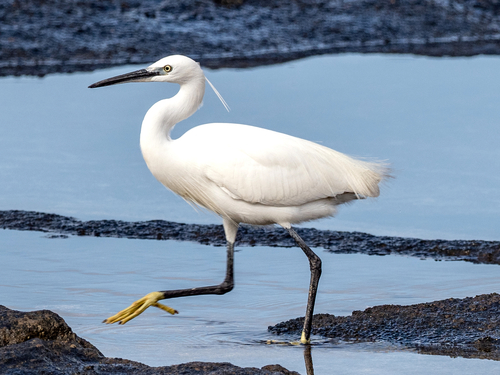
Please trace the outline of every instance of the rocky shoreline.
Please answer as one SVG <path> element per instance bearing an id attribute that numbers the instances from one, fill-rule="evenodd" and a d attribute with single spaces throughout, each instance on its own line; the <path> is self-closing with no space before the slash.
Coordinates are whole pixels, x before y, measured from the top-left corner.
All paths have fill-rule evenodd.
<path id="1" fill-rule="evenodd" d="M 375 306 L 364 311 L 354 311 L 351 316 L 338 317 L 328 314 L 316 314 L 313 321 L 313 334 L 321 336 L 334 342 L 375 342 L 415 350 L 420 353 L 496 360 L 500 360 L 500 294 L 493 293 L 461 299 L 450 299 L 408 306 L 390 305 Z M 228 363 L 206 363 L 196 362 L 170 366 L 152 368 L 140 363 L 122 359 L 106 358 L 91 344 L 75 335 L 60 316 L 47 310 L 27 313 L 17 312 L 0 306 L 0 373 L 17 374 L 38 374 L 41 370 L 56 374 L 74 373 L 87 374 L 106 374 L 110 373 L 131 374 L 240 374 L 285 375 L 296 374 L 276 364 L 260 368 L 241 368 Z M 191 241 L 221 247 L 226 244 L 222 226 L 187 224 L 163 221 L 129 222 L 110 220 L 81 221 L 74 218 L 39 212 L 10 210 L 0 212 L 0 228 L 12 230 L 39 231 L 49 238 L 66 238 L 71 235 L 138 239 Z M 335 253 L 363 253 L 371 255 L 399 254 L 439 260 L 462 260 L 477 263 L 500 264 L 500 241 L 460 241 L 426 240 L 376 236 L 360 233 L 325 231 L 309 228 L 298 228 L 300 235 L 314 247 L 321 247 Z M 291 247 L 295 245 L 281 228 L 243 226 L 238 233 L 237 246 L 266 246 Z M 270 331 L 278 335 L 300 336 L 304 318 L 297 318 L 269 327 Z"/>
<path id="2" fill-rule="evenodd" d="M 495 0 L 389 0 L 385 1 L 365 0 L 194 0 L 172 1 L 148 0 L 44 0 L 0 0 L 0 76 L 17 75 L 41 76 L 52 73 L 84 71 L 125 64 L 147 64 L 169 54 L 185 54 L 199 61 L 203 66 L 211 68 L 232 67 L 248 67 L 282 62 L 318 54 L 354 52 L 359 53 L 407 53 L 431 56 L 471 56 L 479 54 L 500 54 L 500 4 Z"/>
<path id="3" fill-rule="evenodd" d="M 452 298 L 444 300 L 407 306 L 393 305 L 376 306 L 362 311 L 354 311 L 351 316 L 338 317 L 328 314 L 316 314 L 313 320 L 313 333 L 337 341 L 341 340 L 353 342 L 382 342 L 414 349 L 423 354 L 443 355 L 496 360 L 500 360 L 500 294 L 494 293 L 461 299 Z M 304 318 L 297 318 L 269 327 L 270 331 L 276 334 L 292 334 L 299 335 L 302 329 Z"/>
<path id="4" fill-rule="evenodd" d="M 395 345 L 404 348 L 414 349 L 423 354 L 443 355 L 496 360 L 500 360 L 500 294 L 494 293 L 461 299 L 451 299 L 407 306 L 391 305 L 376 306 L 362 311 L 354 311 L 351 316 L 337 317 L 327 314 L 316 314 L 313 323 L 313 333 L 328 338 L 333 342 L 375 342 Z M 170 366 L 152 367 L 133 361 L 117 358 L 107 358 L 92 344 L 76 335 L 60 316 L 48 310 L 25 312 L 12 310 L 0 305 L 0 373 L 5 374 L 38 374 L 42 373 L 59 374 L 75 373 L 82 374 L 136 374 L 203 375 L 298 375 L 278 365 L 268 365 L 261 368 L 243 368 L 226 363 L 193 362 Z M 297 318 L 268 328 L 277 335 L 292 334 L 296 337 L 302 329 L 303 318 Z M 304 353 L 308 375 L 312 370 L 310 349 Z"/>
<path id="5" fill-rule="evenodd" d="M 30 211 L 9 210 L 0 212 L 0 228 L 7 229 L 45 232 L 49 238 L 63 238 L 69 235 L 138 239 L 190 241 L 213 246 L 226 246 L 222 225 L 209 225 L 187 224 L 158 220 L 139 222 L 129 222 L 114 220 L 103 220 L 83 221 L 70 217 L 53 214 Z M 492 264 L 500 264 L 500 241 L 432 240 L 382 236 L 374 236 L 366 233 L 319 230 L 312 228 L 296 228 L 299 235 L 312 247 L 325 249 L 330 252 L 340 254 L 361 253 L 369 255 L 400 255 L 439 260 L 467 261 L 475 263 Z M 277 227 L 255 227 L 242 225 L 238 232 L 236 246 L 296 247 L 295 243 L 285 230 Z"/>
<path id="6" fill-rule="evenodd" d="M 153 375 L 157 374 L 172 375 L 300 375 L 296 372 L 290 371 L 279 365 L 268 365 L 261 368 L 243 368 L 227 363 L 215 363 L 197 362 L 161 367 L 150 367 L 141 363 L 119 358 L 107 358 L 92 344 L 76 335 L 60 316 L 48 310 L 43 310 L 31 312 L 23 312 L 12 310 L 0 305 L 0 374 L 21 374 L 25 375 L 46 374 L 58 375 L 73 374 L 87 375 L 110 374 L 120 374 Z"/>

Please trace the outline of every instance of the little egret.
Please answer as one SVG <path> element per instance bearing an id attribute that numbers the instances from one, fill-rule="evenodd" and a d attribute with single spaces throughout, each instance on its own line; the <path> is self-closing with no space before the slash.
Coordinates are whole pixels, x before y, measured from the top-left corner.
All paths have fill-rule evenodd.
<path id="1" fill-rule="evenodd" d="M 239 223 L 258 225 L 278 224 L 287 230 L 308 258 L 311 275 L 308 299 L 301 341 L 304 345 L 310 342 L 312 319 L 318 284 L 321 273 L 321 260 L 306 244 L 290 225 L 333 215 L 338 205 L 355 200 L 379 195 L 379 184 L 389 173 L 383 163 L 361 161 L 312 142 L 269 130 L 241 124 L 221 123 L 206 124 L 193 128 L 177 139 L 171 139 L 170 132 L 176 124 L 192 115 L 201 105 L 205 90 L 205 76 L 198 63 L 185 56 L 175 55 L 163 58 L 146 68 L 100 81 L 88 87 L 94 88 L 129 82 L 167 82 L 179 84 L 180 88 L 176 96 L 156 102 L 148 111 L 143 120 L 140 137 L 140 144 L 143 156 L 149 169 L 159 182 L 188 201 L 212 211 L 221 216 L 227 242 L 227 263 L 225 280 L 219 285 L 149 293 L 126 309 L 103 322 L 123 324 L 137 316 L 150 306 L 155 306 L 175 315 L 178 311 L 157 302 L 164 299 L 207 294 L 224 294 L 232 290 L 234 285 L 233 270 L 234 244 Z M 224 104 L 224 100 L 207 80 Z"/>

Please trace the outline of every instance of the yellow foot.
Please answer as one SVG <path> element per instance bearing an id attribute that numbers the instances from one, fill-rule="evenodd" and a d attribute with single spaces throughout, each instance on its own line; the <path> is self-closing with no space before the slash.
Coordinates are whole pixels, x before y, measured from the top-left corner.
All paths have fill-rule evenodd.
<path id="1" fill-rule="evenodd" d="M 310 339 L 307 339 L 304 330 L 302 333 L 300 342 L 303 344 L 310 344 Z"/>
<path id="2" fill-rule="evenodd" d="M 268 340 L 267 339 L 266 344 L 271 345 L 277 345 L 292 346 L 296 346 L 301 345 L 301 342 L 295 341 L 289 341 L 291 342 L 285 341 L 272 340 Z"/>
<path id="3" fill-rule="evenodd" d="M 121 311 L 113 316 L 109 318 L 104 320 L 103 323 L 110 324 L 114 323 L 119 322 L 119 324 L 124 324 L 142 313 L 149 307 L 152 306 L 159 308 L 173 315 L 178 313 L 178 311 L 167 306 L 157 302 L 163 298 L 163 293 L 159 292 L 152 292 L 140 299 L 135 302 L 127 308 Z"/>

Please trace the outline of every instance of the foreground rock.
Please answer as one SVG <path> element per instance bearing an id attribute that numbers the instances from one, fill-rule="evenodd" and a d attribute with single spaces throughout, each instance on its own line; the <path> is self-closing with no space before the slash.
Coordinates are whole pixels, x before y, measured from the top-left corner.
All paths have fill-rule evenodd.
<path id="1" fill-rule="evenodd" d="M 378 306 L 361 311 L 354 311 L 351 316 L 337 317 L 327 314 L 316 314 L 313 323 L 313 333 L 336 341 L 381 342 L 417 349 L 420 353 L 500 360 L 500 294 L 493 293 L 470 298 L 445 300 L 408 306 L 388 305 Z M 134 361 L 104 357 L 100 351 L 87 341 L 77 336 L 59 315 L 47 310 L 28 312 L 14 311 L 0 305 L 0 374 L 38 374 L 42 373 L 59 374 L 77 373 L 82 374 L 131 374 L 212 375 L 298 375 L 278 365 L 270 365 L 260 368 L 241 368 L 228 363 L 209 363 L 195 362 L 171 366 L 153 368 Z M 276 334 L 300 334 L 304 318 L 298 318 L 268 328 Z"/>
<path id="2" fill-rule="evenodd" d="M 0 211 L 0 229 L 25 230 L 47 232 L 49 238 L 59 238 L 69 235 L 142 239 L 191 241 L 208 245 L 225 246 L 225 236 L 221 225 L 208 225 L 186 224 L 158 220 L 143 222 L 128 222 L 112 220 L 80 221 L 74 218 L 59 215 L 27 211 Z M 430 240 L 381 236 L 375 236 L 363 233 L 354 232 L 324 231 L 311 228 L 298 228 L 297 232 L 311 247 L 322 248 L 334 253 L 362 253 L 370 255 L 384 255 L 395 254 L 440 260 L 462 260 L 477 263 L 500 264 L 500 242 L 496 241 Z M 237 246 L 257 246 L 290 247 L 296 246 L 294 241 L 282 228 L 241 226 L 238 232 Z"/>
<path id="3" fill-rule="evenodd" d="M 352 0 L 188 0 L 170 1 L 148 0 L 81 0 L 77 1 L 55 0 L 0 0 L 0 75 L 44 75 L 49 73 L 91 70 L 108 66 L 135 63 L 150 63 L 168 54 L 186 54 L 198 60 L 206 67 L 242 67 L 281 62 L 317 54 L 346 52 L 379 53 L 411 53 L 435 56 L 467 56 L 479 54 L 498 54 L 500 50 L 500 17 L 498 0 L 404 0 L 400 1 Z"/>
<path id="4" fill-rule="evenodd" d="M 289 371 L 279 365 L 269 365 L 262 368 L 241 368 L 228 363 L 209 363 L 195 362 L 171 366 L 153 368 L 140 363 L 122 359 L 108 358 L 104 357 L 100 351 L 87 341 L 77 336 L 59 315 L 47 310 L 28 312 L 14 311 L 0 305 L 0 374 L 62 374 L 77 373 L 81 375 L 88 374 L 135 374 L 144 375 L 148 374 L 183 375 L 254 375 L 298 375 L 298 373 Z"/>
<path id="5" fill-rule="evenodd" d="M 342 317 L 326 314 L 318 314 L 314 316 L 312 333 L 336 340 L 342 340 L 360 342 L 383 342 L 417 349 L 420 353 L 500 360 L 500 295 L 494 293 L 461 299 L 450 299 L 407 306 L 391 305 L 376 306 L 362 311 L 354 311 L 351 316 Z M 298 318 L 269 327 L 269 330 L 277 334 L 300 334 L 303 324 L 303 318 Z"/>

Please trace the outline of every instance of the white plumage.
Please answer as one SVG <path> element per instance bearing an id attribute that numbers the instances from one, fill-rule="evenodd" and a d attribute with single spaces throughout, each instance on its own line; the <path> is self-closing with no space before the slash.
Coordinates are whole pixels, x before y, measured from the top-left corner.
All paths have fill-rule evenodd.
<path id="1" fill-rule="evenodd" d="M 177 139 L 171 139 L 170 132 L 177 123 L 192 115 L 201 105 L 205 89 L 205 76 L 198 63 L 184 56 L 175 55 L 164 58 L 144 69 L 99 82 L 90 87 L 97 87 L 132 81 L 155 81 L 176 83 L 180 85 L 180 90 L 174 97 L 160 101 L 153 105 L 147 113 L 142 124 L 140 143 L 144 158 L 151 172 L 162 184 L 188 201 L 211 210 L 222 217 L 228 243 L 228 259 L 234 245 L 238 224 L 245 223 L 261 225 L 278 224 L 289 230 L 311 261 L 315 256 L 291 228 L 291 224 L 312 220 L 335 214 L 337 205 L 357 199 L 379 196 L 379 182 L 389 174 L 384 164 L 357 160 L 318 144 L 277 132 L 246 125 L 222 123 L 206 124 L 193 128 Z M 310 328 L 305 327 L 302 342 L 309 341 Z M 177 297 L 165 294 L 161 299 Z"/>
<path id="2" fill-rule="evenodd" d="M 170 56 L 154 64 L 150 68 L 162 68 L 166 65 L 172 66 L 171 76 L 153 77 L 155 81 L 162 80 L 179 83 L 181 87 L 179 93 L 172 98 L 160 101 L 149 110 L 143 122 L 141 133 L 141 148 L 145 159 L 153 175 L 164 185 L 187 200 L 213 211 L 237 223 L 289 225 L 332 215 L 336 212 L 335 206 L 356 198 L 375 197 L 379 194 L 378 184 L 386 172 L 384 165 L 357 160 L 315 143 L 280 133 L 247 125 L 233 124 L 205 124 L 192 129 L 176 140 L 170 139 L 170 132 L 175 124 L 190 116 L 201 105 L 205 88 L 205 76 L 197 63 L 183 56 Z"/>
<path id="3" fill-rule="evenodd" d="M 335 214 L 335 206 L 358 197 L 376 197 L 379 193 L 378 184 L 381 179 L 381 167 L 377 164 L 359 161 L 315 143 L 272 131 L 240 124 L 206 124 L 192 129 L 177 140 L 170 140 L 164 144 L 160 153 L 155 149 L 154 154 L 159 160 L 148 164 L 155 177 L 166 186 L 183 197 L 235 221 L 253 224 L 293 224 Z M 150 142 L 144 141 L 141 145 L 146 160 L 150 160 Z"/>

